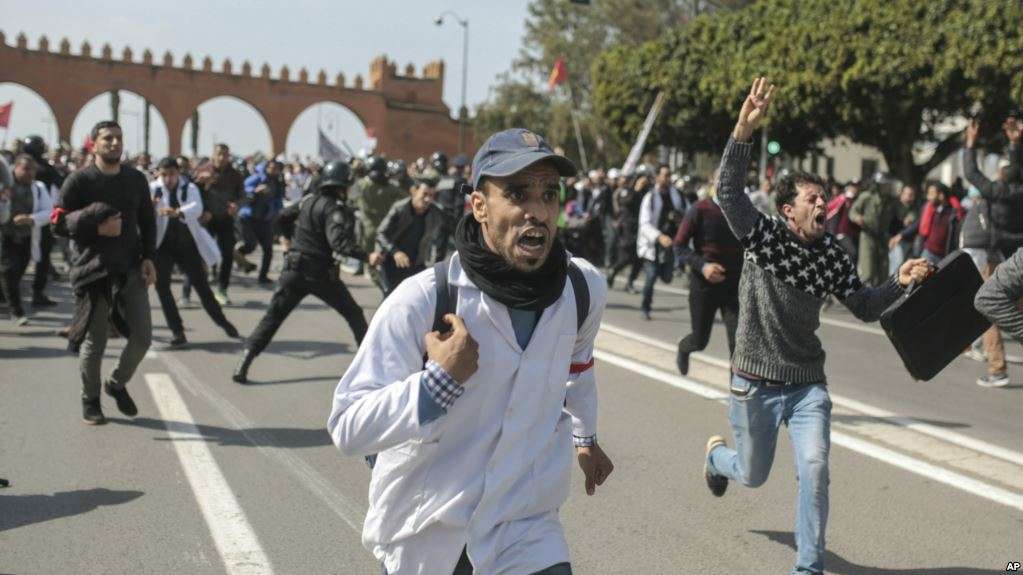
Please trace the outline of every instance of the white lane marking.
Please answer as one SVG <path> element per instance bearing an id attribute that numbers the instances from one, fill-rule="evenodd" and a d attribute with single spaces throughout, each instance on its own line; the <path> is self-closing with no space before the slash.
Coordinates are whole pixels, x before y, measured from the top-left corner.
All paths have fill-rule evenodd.
<path id="1" fill-rule="evenodd" d="M 856 452 L 961 490 L 1018 510 L 1023 511 L 1023 495 L 1018 494 L 945 469 L 920 460 L 862 440 L 841 432 L 832 430 L 831 439 L 836 444 Z M 594 355 L 598 360 L 609 363 L 679 389 L 685 390 L 700 396 L 727 405 L 727 394 L 689 379 L 672 374 L 605 351 L 594 350 Z"/>
<path id="2" fill-rule="evenodd" d="M 825 317 L 821 317 L 820 321 L 824 324 L 875 335 L 887 336 L 882 329 L 860 323 Z M 677 295 L 688 296 L 690 290 L 664 285 L 655 285 L 655 291 L 660 291 Z"/>
<path id="3" fill-rule="evenodd" d="M 164 373 L 146 373 L 145 379 L 165 425 L 186 476 L 204 517 L 227 572 L 232 575 L 249 575 L 272 574 L 273 570 L 269 560 L 259 543 L 258 539 L 205 442 L 194 440 L 203 437 L 169 375 Z"/>
<path id="4" fill-rule="evenodd" d="M 362 534 L 362 525 L 366 509 L 354 500 L 340 491 L 309 464 L 290 449 L 280 446 L 271 435 L 258 430 L 258 426 L 225 398 L 195 376 L 185 364 L 170 354 L 159 354 L 158 357 L 176 377 L 178 382 L 187 388 L 192 394 L 202 398 L 215 408 L 233 427 L 245 436 L 248 441 L 266 456 L 276 459 L 281 466 L 295 476 L 311 492 L 315 495 L 347 525 L 358 534 Z M 324 423 L 323 436 L 329 437 Z"/>
<path id="5" fill-rule="evenodd" d="M 910 429 L 964 448 L 1018 465 L 1023 466 L 1023 453 L 986 442 L 904 416 L 855 400 L 835 394 L 829 390 L 833 404 L 837 406 L 853 410 L 901 427 Z M 628 338 L 656 348 L 675 353 L 676 347 L 666 342 L 617 326 L 603 322 L 600 328 L 613 334 Z M 730 369 L 730 364 L 725 360 L 700 353 L 691 355 L 695 358 L 724 369 Z"/>

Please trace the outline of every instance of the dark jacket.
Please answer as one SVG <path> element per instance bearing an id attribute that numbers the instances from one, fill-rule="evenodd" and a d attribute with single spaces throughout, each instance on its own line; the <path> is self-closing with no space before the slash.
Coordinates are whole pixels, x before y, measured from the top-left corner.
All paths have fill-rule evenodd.
<path id="1" fill-rule="evenodd" d="M 240 207 L 245 199 L 244 180 L 242 175 L 229 164 L 222 170 L 211 169 L 209 175 L 202 178 L 204 182 L 202 186 L 204 207 L 205 211 L 210 211 L 214 218 L 222 219 L 229 218 L 228 211 L 228 205 L 231 201 Z"/>
<path id="2" fill-rule="evenodd" d="M 291 251 L 302 255 L 305 260 L 318 262 L 320 268 L 326 269 L 336 261 L 342 261 L 349 256 L 362 260 L 365 256 L 355 229 L 356 218 L 351 208 L 334 196 L 318 193 L 312 193 L 303 197 L 301 201 L 288 207 L 281 212 L 281 226 L 287 236 L 292 238 Z"/>
<path id="3" fill-rule="evenodd" d="M 992 181 L 982 174 L 977 165 L 976 152 L 975 148 L 966 148 L 963 162 L 966 179 L 979 190 L 983 198 L 989 202 L 992 239 L 992 247 L 1008 254 L 1023 246 L 1023 183 Z M 1018 170 L 1020 166 L 1020 149 L 1013 147 L 1008 151 L 1011 165 Z"/>
<path id="4" fill-rule="evenodd" d="M 111 243 L 98 241 L 98 226 L 108 218 L 119 212 L 111 206 L 101 202 L 96 202 L 81 209 L 68 213 L 59 208 L 55 209 L 53 222 L 58 232 L 75 240 L 77 246 L 75 259 L 70 271 L 69 278 L 76 297 L 74 311 L 68 329 L 68 349 L 77 354 L 87 334 L 98 299 L 103 298 L 110 304 L 117 298 L 120 284 L 109 276 L 107 261 L 119 255 Z M 109 305 L 112 323 L 125 338 L 129 335 L 129 327 L 120 314 L 118 305 Z"/>
<path id="5" fill-rule="evenodd" d="M 74 260 L 69 273 L 69 280 L 73 289 L 77 292 L 96 280 L 107 276 L 108 271 L 107 263 L 116 256 L 111 243 L 99 241 L 98 227 L 104 221 L 118 212 L 114 207 L 101 202 L 96 202 L 81 209 L 68 213 L 59 208 L 54 211 L 54 223 L 57 234 L 74 240 L 76 246 Z"/>
<path id="6" fill-rule="evenodd" d="M 392 254 L 406 233 L 410 230 L 415 215 L 411 203 L 411 198 L 406 198 L 393 204 L 377 229 L 376 238 L 376 247 L 381 253 Z M 430 204 L 425 215 L 425 230 L 419 242 L 417 253 L 407 254 L 414 264 L 430 265 L 436 262 L 434 256 L 431 252 L 436 236 L 443 227 L 454 228 L 454 223 L 446 210 L 442 210 L 436 204 Z"/>

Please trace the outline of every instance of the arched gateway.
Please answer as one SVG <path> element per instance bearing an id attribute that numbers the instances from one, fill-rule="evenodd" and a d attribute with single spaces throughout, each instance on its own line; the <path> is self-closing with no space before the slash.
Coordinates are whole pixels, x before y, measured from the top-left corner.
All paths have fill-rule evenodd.
<path id="1" fill-rule="evenodd" d="M 274 78 L 266 63 L 256 72 L 247 61 L 237 68 L 227 59 L 216 72 L 208 56 L 197 69 L 188 53 L 176 67 L 169 51 L 156 61 L 148 49 L 142 53 L 141 62 L 134 59 L 131 49 L 126 47 L 116 60 L 109 45 L 104 45 L 98 56 L 93 55 L 91 46 L 86 40 L 77 54 L 72 54 L 68 40 L 62 40 L 56 52 L 52 52 L 47 37 L 41 37 L 36 49 L 29 49 L 26 36 L 20 33 L 14 46 L 9 46 L 0 31 L 0 81 L 19 83 L 38 93 L 52 107 L 60 140 L 70 141 L 71 126 L 80 109 L 94 96 L 112 90 L 129 90 L 146 98 L 162 115 L 170 135 L 170 154 L 180 153 L 180 135 L 198 105 L 217 96 L 232 96 L 250 103 L 265 118 L 270 130 L 274 153 L 283 152 L 290 127 L 300 112 L 317 102 L 335 102 L 353 111 L 377 140 L 377 150 L 389 156 L 411 159 L 440 150 L 452 155 L 459 149 L 458 124 L 442 100 L 444 62 L 437 61 L 427 64 L 419 77 L 410 65 L 399 75 L 395 64 L 382 55 L 371 62 L 368 84 L 359 74 L 348 87 L 342 73 L 330 81 L 322 69 L 314 78 L 303 68 L 294 77 L 285 65 Z M 468 150 L 473 140 L 468 130 L 465 145 Z"/>

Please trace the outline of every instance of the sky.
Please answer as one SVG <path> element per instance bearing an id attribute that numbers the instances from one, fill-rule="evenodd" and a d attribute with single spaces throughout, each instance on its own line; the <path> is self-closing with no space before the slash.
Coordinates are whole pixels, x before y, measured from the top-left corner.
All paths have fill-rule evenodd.
<path id="1" fill-rule="evenodd" d="M 469 48 L 467 102 L 470 111 L 486 100 L 498 74 L 508 71 L 520 49 L 528 0 L 376 0 L 372 2 L 345 0 L 176 0 L 167 3 L 150 0 L 36 0 L 27 11 L 25 0 L 0 0 L 0 28 L 12 46 L 19 32 L 27 34 L 30 48 L 36 48 L 40 34 L 48 37 L 52 51 L 67 36 L 75 54 L 86 38 L 97 55 L 104 43 L 110 43 L 116 56 L 129 45 L 139 61 L 144 48 L 150 48 L 158 62 L 166 50 L 173 52 L 177 66 L 187 51 L 197 64 L 209 54 L 217 71 L 225 57 L 230 58 L 236 70 L 248 59 L 257 71 L 267 61 L 275 73 L 286 63 L 294 75 L 305 66 L 313 77 L 322 67 L 331 79 L 340 71 L 351 80 L 357 73 L 368 79 L 370 60 L 384 53 L 402 69 L 411 62 L 419 73 L 427 62 L 441 58 L 446 62 L 444 100 L 455 116 L 461 103 L 462 28 L 449 16 L 441 27 L 433 22 L 442 13 L 450 9 L 469 21 Z M 214 141 L 226 141 L 237 154 L 270 149 L 270 134 L 258 113 L 239 100 L 224 97 L 200 105 L 199 153 L 208 155 Z M 287 154 L 315 154 L 317 124 L 339 145 L 357 150 L 370 144 L 361 123 L 350 111 L 336 104 L 322 104 L 306 110 L 293 125 L 287 141 Z M 37 94 L 19 85 L 4 82 L 0 70 L 0 103 L 15 102 L 8 134 L 0 128 L 0 139 L 9 140 L 38 132 L 52 145 L 56 138 L 53 114 Z M 133 153 L 142 149 L 142 98 L 122 91 L 120 108 L 126 151 Z M 94 122 L 109 118 L 109 97 L 103 95 L 86 104 L 72 126 L 72 144 L 79 145 Z M 167 153 L 167 130 L 162 118 L 151 112 L 151 153 L 157 158 Z M 170 138 L 182 138 L 183 149 L 189 149 L 188 127 L 183 134 L 169 134 Z"/>

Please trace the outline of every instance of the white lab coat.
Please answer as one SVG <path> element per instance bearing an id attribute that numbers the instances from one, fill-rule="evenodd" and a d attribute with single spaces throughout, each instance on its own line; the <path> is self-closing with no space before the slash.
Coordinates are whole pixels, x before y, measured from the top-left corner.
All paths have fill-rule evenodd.
<path id="1" fill-rule="evenodd" d="M 191 234 L 201 256 L 204 262 L 209 266 L 218 265 L 221 260 L 221 254 L 216 242 L 209 233 L 198 221 L 203 211 L 203 204 L 201 194 L 197 186 L 183 178 L 179 178 L 178 187 L 178 197 L 183 220 Z M 161 245 L 166 233 L 168 221 L 168 217 L 159 214 L 159 208 L 170 207 L 169 198 L 169 192 L 163 182 L 162 177 L 150 183 L 151 196 L 155 199 L 158 188 L 164 190 L 160 199 L 155 205 L 157 230 L 156 243 L 157 250 Z"/>
<path id="2" fill-rule="evenodd" d="M 425 336 L 432 328 L 435 303 L 435 279 L 432 267 L 407 280 L 380 305 L 359 351 L 336 388 L 328 428 L 335 444 L 348 455 L 378 454 L 369 489 L 369 509 L 364 523 L 363 542 L 392 574 L 451 574 L 464 546 L 477 573 L 530 573 L 570 559 L 557 511 L 568 496 L 573 452 L 572 435 L 596 435 L 597 391 L 592 367 L 572 377 L 569 365 L 590 363 L 606 297 L 606 282 L 598 271 L 583 259 L 574 259 L 584 273 L 590 292 L 590 313 L 577 334 L 574 291 L 569 280 L 559 300 L 544 311 L 525 350 L 519 348 L 507 308 L 483 293 L 467 278 L 456 253 L 449 264 L 449 284 L 458 288 L 457 312 L 480 347 L 478 370 L 464 384 L 464 392 L 444 415 L 423 425 L 418 419 Z"/>
<path id="3" fill-rule="evenodd" d="M 32 214 L 33 226 L 31 234 L 31 259 L 35 262 L 40 262 L 42 258 L 41 241 L 43 228 L 50 225 L 50 217 L 53 207 L 53 199 L 58 192 L 55 186 L 48 186 L 39 180 L 32 182 L 33 208 Z"/>
<path id="4" fill-rule="evenodd" d="M 637 243 L 637 255 L 641 258 L 646 260 L 655 261 L 657 240 L 661 233 L 657 226 L 661 213 L 663 201 L 660 194 L 655 188 L 651 188 L 644 196 L 641 202 Z M 684 212 L 686 207 L 684 199 L 678 190 L 672 186 L 669 193 L 676 210 Z"/>

